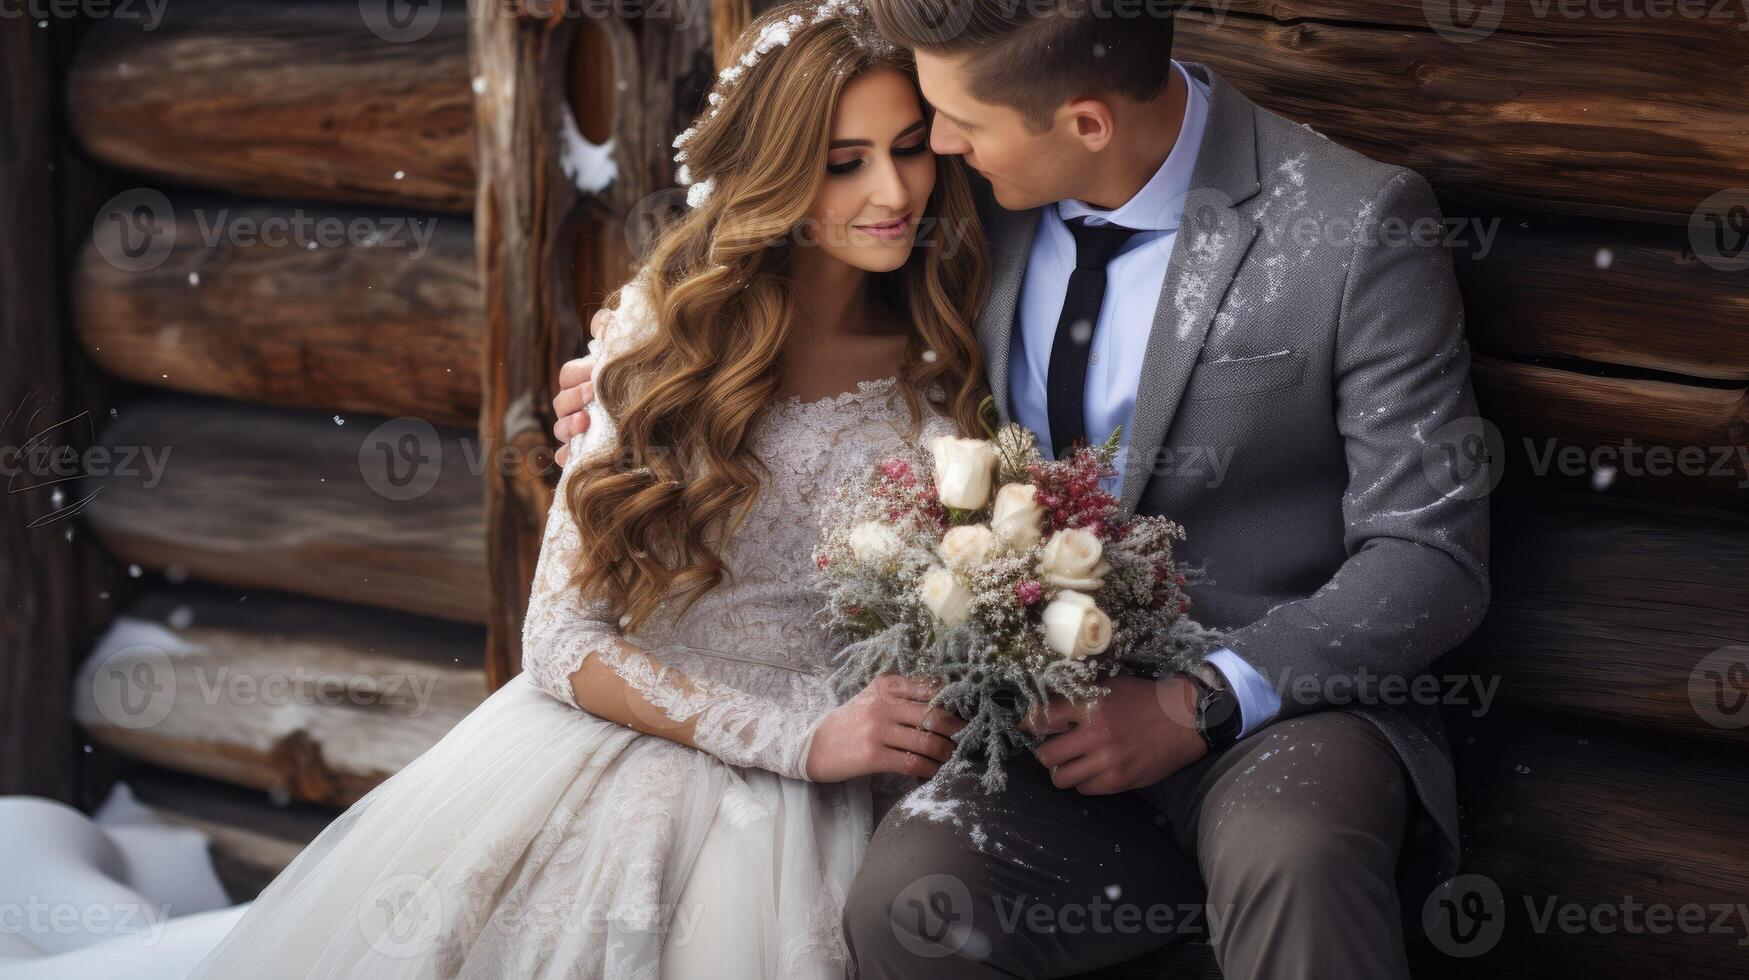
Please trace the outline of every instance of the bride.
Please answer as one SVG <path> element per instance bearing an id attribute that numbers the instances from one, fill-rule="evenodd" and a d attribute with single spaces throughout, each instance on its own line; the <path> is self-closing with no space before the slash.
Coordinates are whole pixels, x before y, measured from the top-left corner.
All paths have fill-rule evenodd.
<path id="1" fill-rule="evenodd" d="M 346 811 L 271 884 L 194 974 L 199 977 L 843 977 L 848 965 L 839 923 L 844 894 L 872 829 L 871 775 L 929 776 L 950 755 L 959 720 L 925 710 L 931 687 L 889 676 L 840 705 L 823 682 L 833 651 L 814 617 L 822 602 L 810 582 L 819 508 L 828 492 L 875 458 L 932 435 L 976 432 L 984 370 L 971 323 L 985 286 L 982 246 L 962 165 L 930 154 L 927 122 L 907 54 L 881 39 L 854 0 L 782 5 L 755 21 L 710 95 L 710 110 L 677 142 L 693 208 L 662 235 L 598 342 L 597 393 L 588 434 L 573 438 L 547 522 L 523 634 L 524 672 L 485 700 L 435 746 Z"/>

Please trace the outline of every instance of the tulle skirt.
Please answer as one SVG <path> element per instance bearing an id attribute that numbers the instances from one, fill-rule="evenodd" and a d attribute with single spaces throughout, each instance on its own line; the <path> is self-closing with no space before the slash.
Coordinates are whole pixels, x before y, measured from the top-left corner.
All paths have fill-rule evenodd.
<path id="1" fill-rule="evenodd" d="M 868 781 L 816 785 L 728 765 L 699 750 L 620 726 L 563 704 L 520 675 L 494 693 L 429 750 L 347 810 L 275 879 L 192 975 L 199 978 L 435 977 L 532 978 L 842 978 L 848 966 L 840 922 L 844 897 L 873 827 Z"/>

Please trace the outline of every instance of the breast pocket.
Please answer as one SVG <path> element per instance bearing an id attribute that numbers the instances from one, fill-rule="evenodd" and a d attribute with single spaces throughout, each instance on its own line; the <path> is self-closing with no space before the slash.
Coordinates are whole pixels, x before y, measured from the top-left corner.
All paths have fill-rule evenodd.
<path id="1" fill-rule="evenodd" d="M 1307 357 L 1303 351 L 1285 350 L 1261 355 L 1197 362 L 1185 394 L 1185 400 L 1198 401 L 1248 395 L 1294 387 L 1302 381 Z"/>

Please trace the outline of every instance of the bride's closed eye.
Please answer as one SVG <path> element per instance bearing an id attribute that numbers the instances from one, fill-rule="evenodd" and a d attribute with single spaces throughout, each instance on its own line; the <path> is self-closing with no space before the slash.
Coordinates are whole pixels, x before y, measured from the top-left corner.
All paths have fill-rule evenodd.
<path id="1" fill-rule="evenodd" d="M 924 122 L 920 121 L 908 128 L 890 152 L 896 157 L 910 157 L 920 155 L 928 150 L 928 129 Z M 826 169 L 830 175 L 841 175 L 850 173 L 857 169 L 866 161 L 860 156 L 852 159 L 838 162 L 829 162 Z M 871 145 L 865 140 L 842 142 L 865 146 Z"/>

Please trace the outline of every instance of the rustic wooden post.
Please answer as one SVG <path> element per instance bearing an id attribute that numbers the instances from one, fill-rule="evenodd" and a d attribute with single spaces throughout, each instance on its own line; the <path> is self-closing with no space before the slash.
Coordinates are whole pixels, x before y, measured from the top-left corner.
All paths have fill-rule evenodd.
<path id="1" fill-rule="evenodd" d="M 70 535 L 79 498 L 74 482 L 52 484 L 55 477 L 23 464 L 24 457 L 68 459 L 72 429 L 79 424 L 65 396 L 61 354 L 63 344 L 55 231 L 50 34 L 30 18 L 0 17 L 0 188 L 0 341 L 0 471 L 6 487 L 0 498 L 0 795 L 28 793 L 74 802 L 76 760 L 70 716 L 70 688 L 75 654 L 77 563 Z"/>

